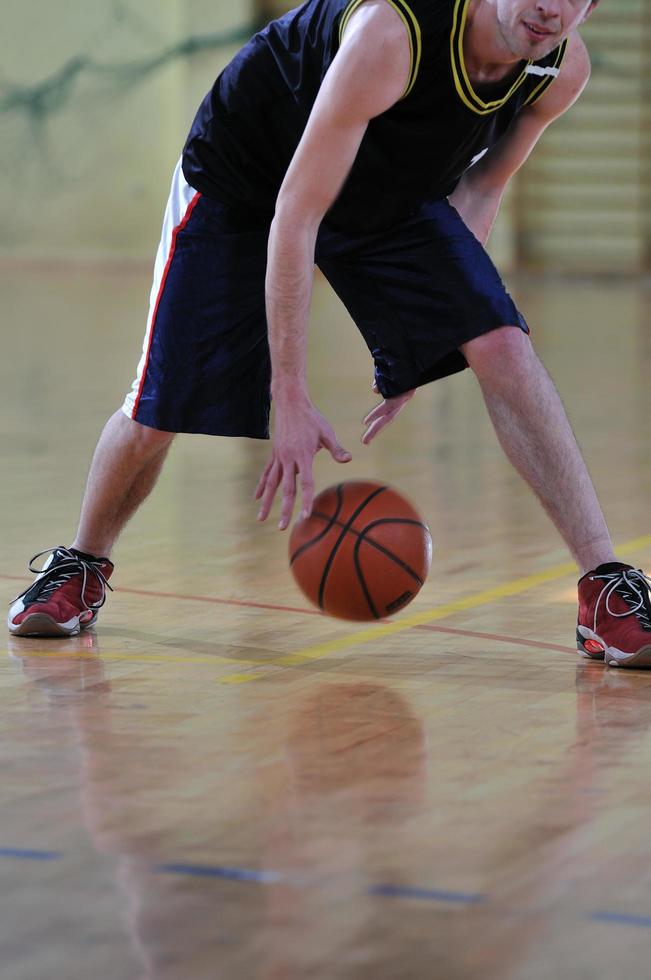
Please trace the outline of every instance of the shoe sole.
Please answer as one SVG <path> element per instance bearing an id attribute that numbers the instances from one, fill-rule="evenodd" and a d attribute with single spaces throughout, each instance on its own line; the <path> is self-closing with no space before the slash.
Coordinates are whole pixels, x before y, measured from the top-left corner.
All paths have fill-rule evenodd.
<path id="1" fill-rule="evenodd" d="M 50 616 L 42 613 L 36 613 L 30 615 L 17 626 L 10 624 L 8 629 L 12 635 L 22 636 L 67 637 L 78 635 L 83 630 L 89 629 L 96 622 L 96 615 L 87 623 L 78 625 L 71 629 L 66 629 Z"/>
<path id="2" fill-rule="evenodd" d="M 592 660 L 603 660 L 611 667 L 641 669 L 651 669 L 651 644 L 648 645 L 633 653 L 629 654 L 607 645 L 599 635 L 585 627 L 577 627 L 577 650 L 583 656 Z M 586 641 L 599 644 L 602 648 L 601 652 L 588 650 L 585 645 Z"/>

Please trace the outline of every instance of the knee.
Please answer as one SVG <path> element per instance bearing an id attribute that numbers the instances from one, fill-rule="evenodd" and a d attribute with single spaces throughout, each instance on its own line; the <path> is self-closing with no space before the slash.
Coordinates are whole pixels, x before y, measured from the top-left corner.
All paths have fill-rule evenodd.
<path id="1" fill-rule="evenodd" d="M 177 433 L 159 430 L 146 426 L 130 418 L 120 409 L 115 414 L 109 422 L 118 428 L 123 439 L 132 445 L 133 449 L 140 455 L 144 456 L 155 455 L 159 452 L 168 449 Z"/>
<path id="2" fill-rule="evenodd" d="M 518 326 L 505 326 L 493 330 L 462 345 L 461 350 L 468 364 L 480 381 L 494 377 L 512 377 L 514 373 L 525 371 L 535 356 L 529 336 Z"/>

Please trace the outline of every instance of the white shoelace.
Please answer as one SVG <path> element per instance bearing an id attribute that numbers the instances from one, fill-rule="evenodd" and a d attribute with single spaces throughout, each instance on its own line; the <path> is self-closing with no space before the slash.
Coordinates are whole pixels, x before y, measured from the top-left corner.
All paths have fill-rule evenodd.
<path id="1" fill-rule="evenodd" d="M 597 600 L 595 607 L 593 630 L 597 634 L 597 617 L 601 602 L 605 595 L 605 606 L 607 613 L 616 618 L 623 618 L 634 614 L 645 629 L 651 630 L 651 621 L 649 613 L 648 599 L 651 580 L 639 569 L 623 569 L 611 573 L 590 576 L 590 581 L 602 580 L 606 582 Z M 628 611 L 620 613 L 614 612 L 610 606 L 610 599 L 614 592 L 618 594 L 630 607 Z"/>
<path id="2" fill-rule="evenodd" d="M 95 611 L 99 609 L 106 602 L 106 589 L 113 590 L 99 567 L 93 562 L 88 562 L 65 548 L 59 547 L 52 549 L 47 549 L 33 556 L 29 563 L 29 570 L 38 575 L 36 581 L 16 598 L 26 597 L 29 592 L 40 586 L 32 599 L 33 602 L 46 602 L 54 591 L 76 575 L 82 573 L 82 582 L 80 594 L 81 603 L 85 609 Z M 97 601 L 88 603 L 85 594 L 89 575 L 93 575 L 99 583 L 101 591 L 100 597 Z M 52 555 L 56 552 L 60 557 L 52 566 L 40 568 L 34 568 L 34 562 L 44 555 Z"/>

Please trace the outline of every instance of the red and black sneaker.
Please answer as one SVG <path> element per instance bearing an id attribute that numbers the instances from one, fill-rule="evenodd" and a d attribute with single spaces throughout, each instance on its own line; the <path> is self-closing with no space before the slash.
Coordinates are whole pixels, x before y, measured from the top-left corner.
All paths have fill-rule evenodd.
<path id="1" fill-rule="evenodd" d="M 10 633 L 22 636 L 70 636 L 90 627 L 95 623 L 99 609 L 103 606 L 106 598 L 106 588 L 111 589 L 108 581 L 114 569 L 113 563 L 107 558 L 100 558 L 62 547 L 58 547 L 35 555 L 28 564 L 31 571 L 37 574 L 37 578 L 29 588 L 14 600 L 9 611 L 8 626 Z M 41 569 L 33 567 L 35 560 L 46 554 L 51 555 Z"/>
<path id="2" fill-rule="evenodd" d="M 581 654 L 592 659 L 604 660 L 611 667 L 651 668 L 651 605 L 649 593 L 651 582 L 643 572 L 628 565 L 614 562 L 601 565 L 581 578 L 578 583 L 579 605 L 577 632 L 577 648 Z"/>

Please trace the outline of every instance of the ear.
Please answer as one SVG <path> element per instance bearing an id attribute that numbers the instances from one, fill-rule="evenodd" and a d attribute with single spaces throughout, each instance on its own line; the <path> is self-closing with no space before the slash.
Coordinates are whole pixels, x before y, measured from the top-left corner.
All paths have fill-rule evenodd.
<path id="1" fill-rule="evenodd" d="M 597 6 L 599 1 L 600 0 L 591 0 L 591 1 L 580 23 L 584 23 L 591 15 Z"/>

